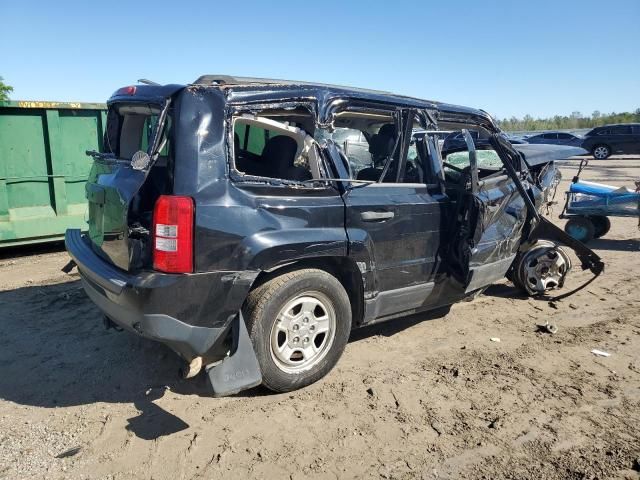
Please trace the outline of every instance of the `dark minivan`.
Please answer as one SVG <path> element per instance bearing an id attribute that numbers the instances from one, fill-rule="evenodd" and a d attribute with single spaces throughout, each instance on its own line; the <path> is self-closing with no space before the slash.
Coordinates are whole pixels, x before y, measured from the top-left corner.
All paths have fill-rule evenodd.
<path id="1" fill-rule="evenodd" d="M 597 127 L 586 133 L 582 143 L 582 147 L 591 153 L 595 159 L 605 159 L 614 154 L 640 154 L 640 124 L 635 123 L 633 124 L 622 124 L 608 125 Z"/>
<path id="2" fill-rule="evenodd" d="M 101 152 L 87 152 L 95 159 L 86 188 L 89 205 L 88 233 L 67 230 L 65 246 L 78 267 L 86 293 L 104 313 L 106 326 L 116 326 L 168 345 L 185 360 L 184 377 L 190 377 L 205 369 L 215 395 L 227 395 L 262 383 L 277 392 L 295 389 L 319 380 L 337 363 L 353 328 L 444 306 L 476 294 L 507 275 L 530 295 L 561 286 L 571 262 L 556 244 L 538 239 L 560 240 L 575 249 L 585 268 L 602 269 L 599 257 L 537 214 L 559 177 L 547 146 L 529 146 L 526 155 L 514 150 L 486 112 L 381 92 L 289 81 L 205 76 L 190 85 L 138 85 L 121 88 L 108 100 L 107 127 Z M 437 141 L 444 132 L 460 132 L 465 143 L 442 151 Z M 346 138 L 368 144 L 351 163 L 342 146 Z M 475 142 L 469 132 L 474 130 L 481 141 Z"/>

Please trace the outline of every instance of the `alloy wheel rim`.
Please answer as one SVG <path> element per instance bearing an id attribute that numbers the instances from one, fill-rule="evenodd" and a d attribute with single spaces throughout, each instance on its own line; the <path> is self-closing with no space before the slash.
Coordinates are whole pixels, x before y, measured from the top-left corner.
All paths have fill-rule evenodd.
<path id="1" fill-rule="evenodd" d="M 548 290 L 562 287 L 566 276 L 571 269 L 572 266 L 570 258 L 563 249 L 555 245 L 551 242 L 541 241 L 538 244 L 523 254 L 517 268 L 520 283 L 529 295 L 538 295 L 543 293 Z"/>
<path id="2" fill-rule="evenodd" d="M 279 369 L 287 373 L 297 373 L 311 369 L 324 359 L 333 344 L 336 330 L 336 315 L 332 304 L 328 297 L 321 292 L 309 291 L 297 295 L 292 299 L 288 301 L 278 314 L 272 328 L 270 336 L 270 348 L 272 359 Z"/>
<path id="3" fill-rule="evenodd" d="M 528 287 L 534 292 L 538 293 L 542 293 L 547 290 L 559 287 L 564 283 L 564 278 L 568 272 L 569 266 L 567 259 L 556 250 L 551 249 L 540 253 L 526 263 L 524 272 Z"/>
<path id="4" fill-rule="evenodd" d="M 599 159 L 605 158 L 607 155 L 608 151 L 606 147 L 597 147 L 594 152 L 594 156 Z"/>

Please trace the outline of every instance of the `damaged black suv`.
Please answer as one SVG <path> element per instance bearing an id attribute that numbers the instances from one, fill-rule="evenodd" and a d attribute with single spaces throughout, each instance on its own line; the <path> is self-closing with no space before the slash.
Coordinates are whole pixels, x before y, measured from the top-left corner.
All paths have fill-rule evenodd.
<path id="1" fill-rule="evenodd" d="M 298 388 L 320 379 L 337 363 L 353 328 L 447 305 L 473 295 L 506 276 L 533 295 L 561 285 L 569 268 L 569 258 L 548 239 L 564 243 L 575 249 L 584 267 L 599 272 L 603 267 L 597 256 L 537 214 L 558 177 L 553 161 L 563 147 L 525 146 L 526 152 L 519 152 L 504 139 L 490 117 L 482 111 L 374 91 L 297 82 L 209 75 L 189 85 L 138 85 L 118 89 L 108 102 L 107 126 L 101 152 L 87 152 L 95 158 L 86 189 L 89 206 L 89 231 L 67 230 L 66 246 L 81 275 L 85 291 L 105 315 L 105 322 L 166 344 L 184 358 L 186 378 L 206 370 L 215 395 L 230 394 L 261 383 L 278 392 Z M 437 140 L 448 132 L 460 132 L 466 144 L 442 151 Z"/>

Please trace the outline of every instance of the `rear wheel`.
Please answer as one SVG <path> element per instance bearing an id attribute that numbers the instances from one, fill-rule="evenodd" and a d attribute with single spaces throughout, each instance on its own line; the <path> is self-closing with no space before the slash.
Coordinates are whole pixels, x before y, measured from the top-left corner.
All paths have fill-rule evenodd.
<path id="1" fill-rule="evenodd" d="M 290 391 L 311 384 L 326 375 L 336 364 L 346 345 L 351 328 L 351 308 L 349 298 L 342 284 L 334 277 L 326 272 L 316 269 L 304 269 L 287 273 L 268 281 L 250 293 L 246 306 L 247 327 L 262 371 L 263 383 L 269 389 L 280 392 Z"/>
<path id="2" fill-rule="evenodd" d="M 611 153 L 611 148 L 606 145 L 598 145 L 593 148 L 592 153 L 595 159 L 603 160 L 609 157 Z"/>
<path id="3" fill-rule="evenodd" d="M 577 216 L 569 219 L 564 228 L 565 232 L 575 239 L 583 243 L 586 243 L 593 239 L 595 235 L 595 226 L 589 217 Z"/>
<path id="4" fill-rule="evenodd" d="M 611 223 L 608 217 L 599 215 L 589 216 L 589 218 L 594 226 L 594 238 L 599 238 L 603 236 L 608 233 L 611 227 Z"/>

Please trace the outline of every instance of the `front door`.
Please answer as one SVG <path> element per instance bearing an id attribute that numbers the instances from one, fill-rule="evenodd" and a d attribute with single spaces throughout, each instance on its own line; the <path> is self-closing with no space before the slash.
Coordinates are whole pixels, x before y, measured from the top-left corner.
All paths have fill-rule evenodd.
<path id="1" fill-rule="evenodd" d="M 453 277 L 458 281 L 465 293 L 476 291 L 504 277 L 512 264 L 520 244 L 521 233 L 525 223 L 527 214 L 526 205 L 517 189 L 515 183 L 507 174 L 503 162 L 511 159 L 502 159 L 494 149 L 488 148 L 476 151 L 473 140 L 467 131 L 463 130 L 468 150 L 447 155 L 443 160 L 445 170 L 458 174 L 449 176 L 461 179 L 456 188 L 449 189 L 456 200 L 453 215 L 454 220 L 449 237 L 449 246 L 447 250 L 446 263 Z"/>

